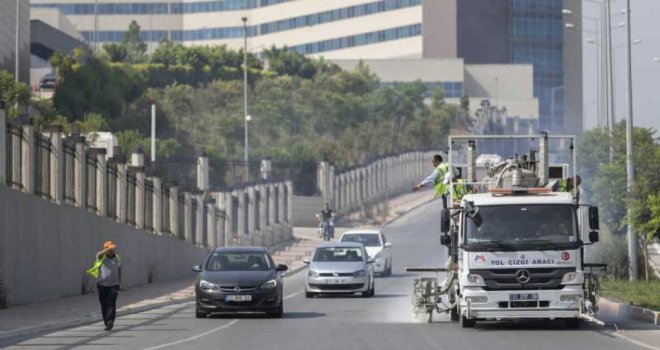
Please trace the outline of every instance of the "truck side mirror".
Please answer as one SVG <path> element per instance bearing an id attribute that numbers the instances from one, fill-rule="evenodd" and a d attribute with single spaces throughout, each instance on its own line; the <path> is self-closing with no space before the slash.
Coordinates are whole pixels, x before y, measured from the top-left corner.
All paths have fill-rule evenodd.
<path id="1" fill-rule="evenodd" d="M 589 221 L 589 228 L 592 230 L 599 230 L 599 220 L 598 207 L 592 206 L 590 206 L 588 211 Z"/>
<path id="2" fill-rule="evenodd" d="M 589 232 L 589 239 L 590 243 L 595 243 L 599 241 L 599 233 L 596 231 L 593 231 Z"/>
<path id="3" fill-rule="evenodd" d="M 450 244 L 451 243 L 451 239 L 450 235 L 449 235 L 445 233 L 441 235 L 440 240 L 441 245 L 446 246 Z"/>
<path id="4" fill-rule="evenodd" d="M 443 209 L 441 212 L 441 232 L 444 233 L 448 233 L 450 229 L 450 214 L 449 209 Z"/>

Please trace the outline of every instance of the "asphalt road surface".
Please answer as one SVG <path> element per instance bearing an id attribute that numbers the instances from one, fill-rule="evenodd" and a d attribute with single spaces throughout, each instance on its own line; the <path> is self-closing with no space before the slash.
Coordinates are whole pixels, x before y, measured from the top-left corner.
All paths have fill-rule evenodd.
<path id="1" fill-rule="evenodd" d="M 441 266 L 444 261 L 444 249 L 439 242 L 439 211 L 436 203 L 431 203 L 412 211 L 386 227 L 386 235 L 393 245 L 394 276 L 377 279 L 375 296 L 371 298 L 351 297 L 328 297 L 305 299 L 303 290 L 304 272 L 285 278 L 285 315 L 283 319 L 273 319 L 252 315 L 195 319 L 193 303 L 180 304 L 118 318 L 112 332 L 103 331 L 101 323 L 55 332 L 9 345 L 9 349 L 276 349 L 312 349 L 316 350 L 365 349 L 508 349 L 556 350 L 561 349 L 642 349 L 635 345 L 611 335 L 611 331 L 597 326 L 584 325 L 580 330 L 565 330 L 561 322 L 526 321 L 522 322 L 478 323 L 475 329 L 461 329 L 457 323 L 450 322 L 447 314 L 434 315 L 434 323 L 428 325 L 423 319 L 417 320 L 411 314 L 410 291 L 414 275 L 403 272 L 406 266 Z"/>

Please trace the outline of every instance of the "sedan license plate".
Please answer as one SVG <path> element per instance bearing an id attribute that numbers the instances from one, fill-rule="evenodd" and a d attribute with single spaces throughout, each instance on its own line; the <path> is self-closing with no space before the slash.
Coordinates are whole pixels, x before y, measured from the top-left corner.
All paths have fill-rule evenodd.
<path id="1" fill-rule="evenodd" d="M 225 295 L 225 301 L 242 302 L 248 302 L 252 300 L 251 295 Z"/>
<path id="2" fill-rule="evenodd" d="M 523 294 L 510 294 L 509 297 L 510 301 L 535 301 L 539 300 L 538 293 L 525 293 Z"/>
<path id="3" fill-rule="evenodd" d="M 341 284 L 345 283 L 345 279 L 337 278 L 333 278 L 331 279 L 326 279 L 326 284 Z"/>

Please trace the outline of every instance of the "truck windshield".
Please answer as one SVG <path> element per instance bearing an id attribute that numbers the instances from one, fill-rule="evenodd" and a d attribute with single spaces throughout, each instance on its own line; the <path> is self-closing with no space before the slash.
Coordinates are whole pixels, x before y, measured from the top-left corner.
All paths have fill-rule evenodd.
<path id="1" fill-rule="evenodd" d="M 499 206 L 478 206 L 482 221 L 478 227 L 473 219 L 467 217 L 466 234 L 466 245 L 482 245 L 502 247 L 533 244 L 544 247 L 552 246 L 562 249 L 567 249 L 566 245 L 573 245 L 577 243 L 576 220 L 573 205 L 503 205 Z"/>

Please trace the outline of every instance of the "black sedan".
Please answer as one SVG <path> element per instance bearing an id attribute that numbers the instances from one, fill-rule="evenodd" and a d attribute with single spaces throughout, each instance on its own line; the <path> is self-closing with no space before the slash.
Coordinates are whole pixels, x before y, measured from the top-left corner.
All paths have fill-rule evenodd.
<path id="1" fill-rule="evenodd" d="M 265 248 L 259 247 L 233 247 L 229 248 L 216 248 L 208 256 L 203 266 L 196 265 L 192 269 L 199 273 L 195 288 L 196 294 L 196 318 L 203 318 L 211 313 L 264 312 L 273 317 L 280 318 L 283 314 L 283 280 L 280 272 L 288 270 L 286 265 L 275 265 L 273 259 Z"/>

